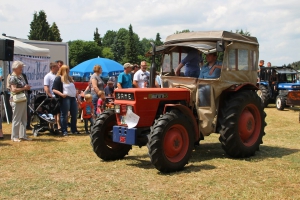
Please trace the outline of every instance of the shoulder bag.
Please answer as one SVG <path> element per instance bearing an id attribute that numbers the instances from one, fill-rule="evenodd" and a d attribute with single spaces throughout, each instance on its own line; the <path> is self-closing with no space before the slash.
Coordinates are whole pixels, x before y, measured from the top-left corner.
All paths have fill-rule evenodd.
<path id="1" fill-rule="evenodd" d="M 20 92 L 22 93 L 13 94 L 13 102 L 18 103 L 18 102 L 22 102 L 27 100 L 26 96 L 24 92 Z"/>

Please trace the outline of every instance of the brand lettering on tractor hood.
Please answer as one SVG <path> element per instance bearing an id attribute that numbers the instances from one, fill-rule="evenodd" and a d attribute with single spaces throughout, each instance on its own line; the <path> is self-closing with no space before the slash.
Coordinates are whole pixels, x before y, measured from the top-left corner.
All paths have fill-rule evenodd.
<path id="1" fill-rule="evenodd" d="M 163 99 L 168 98 L 168 94 L 149 94 L 148 97 L 150 99 Z"/>

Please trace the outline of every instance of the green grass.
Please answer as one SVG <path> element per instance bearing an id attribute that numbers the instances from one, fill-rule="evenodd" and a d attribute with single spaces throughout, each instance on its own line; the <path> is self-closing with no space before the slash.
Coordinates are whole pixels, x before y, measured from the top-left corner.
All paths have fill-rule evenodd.
<path id="1" fill-rule="evenodd" d="M 59 137 L 43 134 L 35 139 L 29 131 L 28 134 L 34 141 L 15 143 L 9 141 L 11 125 L 3 124 L 5 136 L 5 140 L 0 142 L 0 199 L 299 199 L 300 176 L 299 115 L 299 109 L 281 111 L 277 111 L 273 104 L 265 109 L 267 116 L 266 120 L 268 125 L 265 130 L 266 135 L 263 139 L 264 143 L 254 157 L 243 159 L 233 159 L 228 157 L 221 148 L 217 133 L 207 137 L 193 153 L 189 163 L 181 172 L 162 174 L 153 167 L 147 154 L 147 148 L 134 147 L 123 160 L 108 162 L 101 161 L 92 150 L 89 137 L 85 135 L 64 137 Z M 79 122 L 79 128 L 83 131 L 83 124 Z"/>

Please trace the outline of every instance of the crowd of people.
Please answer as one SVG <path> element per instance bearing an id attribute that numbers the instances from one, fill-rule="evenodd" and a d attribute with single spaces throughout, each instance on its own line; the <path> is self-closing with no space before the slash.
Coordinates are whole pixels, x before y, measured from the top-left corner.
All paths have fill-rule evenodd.
<path id="1" fill-rule="evenodd" d="M 88 85 L 85 91 L 80 91 L 76 90 L 73 78 L 69 74 L 70 70 L 68 66 L 64 65 L 63 61 L 59 60 L 50 64 L 50 70 L 44 78 L 44 90 L 48 98 L 53 98 L 58 99 L 59 105 L 50 113 L 40 112 L 40 116 L 43 116 L 55 121 L 54 125 L 49 128 L 54 132 L 58 132 L 63 136 L 68 136 L 68 125 L 72 134 L 80 134 L 77 128 L 77 121 L 78 113 L 84 124 L 85 133 L 90 134 L 91 127 L 94 123 L 95 117 L 104 111 L 106 98 L 111 97 L 113 98 L 115 89 L 128 88 L 144 88 L 149 87 L 150 74 L 147 70 L 148 66 L 146 61 L 141 61 L 140 65 L 128 63 L 123 64 L 124 70 L 118 77 L 110 77 L 106 85 L 100 76 L 103 68 L 99 65 L 95 65 Z M 31 140 L 26 134 L 26 129 L 30 131 L 30 111 L 28 110 L 29 98 L 31 88 L 23 71 L 24 64 L 20 61 L 14 61 L 12 65 L 13 73 L 9 75 L 7 84 L 11 94 L 10 103 L 12 110 L 12 130 L 11 137 L 12 141 L 19 142 L 23 140 Z M 217 60 L 217 52 L 211 52 L 205 55 L 207 63 L 200 68 L 199 64 L 203 62 L 201 52 L 192 49 L 187 52 L 187 56 L 181 61 L 175 70 L 175 75 L 180 75 L 182 67 L 185 66 L 184 76 L 208 79 L 219 78 L 221 71 L 222 63 Z M 14 96 L 23 92 L 27 98 L 21 101 L 14 101 Z M 155 87 L 161 87 L 162 82 L 159 75 L 156 75 L 155 82 Z M 0 119 L 0 139 L 3 139 L 2 124 L 1 116 Z M 263 67 L 265 61 L 261 60 L 259 66 Z M 268 68 L 272 64 L 268 62 Z M 205 102 L 205 99 L 201 99 L 201 102 Z M 209 89 L 203 87 L 203 90 Z"/>
<path id="2" fill-rule="evenodd" d="M 73 78 L 69 74 L 70 70 L 68 66 L 64 65 L 63 61 L 60 60 L 50 63 L 49 71 L 44 78 L 44 91 L 48 98 L 57 100 L 60 105 L 50 112 L 44 110 L 40 107 L 37 111 L 38 115 L 43 118 L 49 120 L 53 120 L 55 125 L 49 124 L 50 132 L 57 133 L 63 136 L 68 136 L 68 126 L 72 134 L 80 134 L 77 128 L 77 121 L 78 113 L 84 124 L 85 134 L 89 134 L 95 118 L 104 111 L 105 107 L 106 98 L 110 97 L 114 98 L 114 90 L 117 88 L 143 88 L 148 87 L 150 74 L 147 70 L 148 65 L 146 61 L 142 61 L 140 66 L 137 64 L 124 63 L 124 71 L 117 77 L 110 77 L 106 85 L 100 76 L 103 68 L 99 65 L 95 65 L 93 69 L 93 73 L 90 78 L 89 84 L 85 91 L 76 90 Z M 28 106 L 30 101 L 29 97 L 31 92 L 31 87 L 28 83 L 26 76 L 23 72 L 24 63 L 20 61 L 14 61 L 12 65 L 12 72 L 7 78 L 7 88 L 11 94 L 10 99 L 10 104 L 12 108 L 12 127 L 11 140 L 15 142 L 20 142 L 24 140 L 33 140 L 26 135 L 26 130 L 33 130 L 30 125 L 31 113 Z M 0 139 L 3 139 L 2 124 L 2 119 L 0 116 Z M 21 95 L 26 97 L 21 100 L 15 100 L 15 97 Z M 161 80 L 156 79 L 156 86 L 160 87 Z M 0 77 L 2 80 L 2 73 Z"/>

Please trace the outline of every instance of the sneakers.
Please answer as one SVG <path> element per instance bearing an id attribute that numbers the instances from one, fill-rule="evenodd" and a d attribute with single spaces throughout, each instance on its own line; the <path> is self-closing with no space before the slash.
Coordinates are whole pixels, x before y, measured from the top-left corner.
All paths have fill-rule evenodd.
<path id="1" fill-rule="evenodd" d="M 67 132 L 63 132 L 63 137 L 67 137 L 68 135 L 68 133 Z"/>
<path id="2" fill-rule="evenodd" d="M 18 138 L 13 138 L 12 141 L 15 142 L 20 142 L 22 141 Z"/>
<path id="3" fill-rule="evenodd" d="M 80 132 L 76 131 L 71 133 L 73 134 L 77 135 L 75 134 L 80 134 Z"/>

